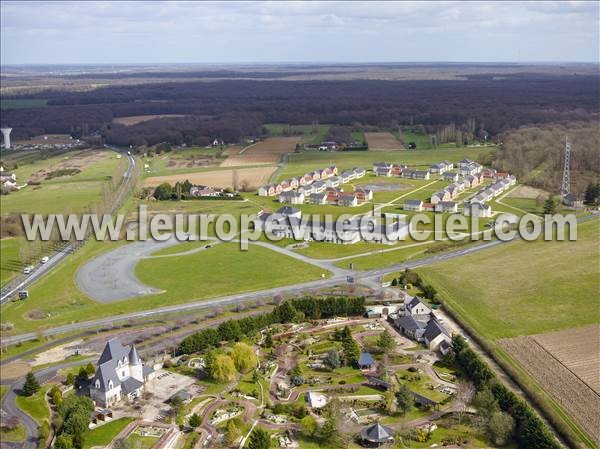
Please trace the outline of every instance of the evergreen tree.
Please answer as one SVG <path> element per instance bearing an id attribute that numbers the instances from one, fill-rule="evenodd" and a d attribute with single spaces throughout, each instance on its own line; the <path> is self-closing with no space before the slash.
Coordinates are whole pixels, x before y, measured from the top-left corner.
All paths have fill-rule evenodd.
<path id="1" fill-rule="evenodd" d="M 391 351 L 396 346 L 396 342 L 387 329 L 379 336 L 379 337 L 377 341 L 377 345 L 382 351 L 387 352 Z"/>
<path id="2" fill-rule="evenodd" d="M 258 427 L 252 432 L 252 433 L 249 439 L 248 449 L 269 449 L 271 441 L 270 440 L 270 436 L 268 432 Z"/>
<path id="3" fill-rule="evenodd" d="M 543 210 L 544 214 L 555 214 L 556 212 L 556 204 L 554 200 L 550 194 L 547 199 L 544 203 Z"/>
<path id="4" fill-rule="evenodd" d="M 201 419 L 199 415 L 195 413 L 194 413 L 190 416 L 189 421 L 189 425 L 194 428 L 198 427 L 201 423 Z"/>
<path id="5" fill-rule="evenodd" d="M 31 396 L 37 392 L 40 388 L 39 384 L 32 371 L 26 374 L 26 379 L 22 389 L 22 396 Z"/>
<path id="6" fill-rule="evenodd" d="M 404 416 L 413 406 L 414 404 L 414 396 L 412 392 L 405 386 L 407 385 L 402 385 L 396 394 L 396 401 L 399 409 Z"/>

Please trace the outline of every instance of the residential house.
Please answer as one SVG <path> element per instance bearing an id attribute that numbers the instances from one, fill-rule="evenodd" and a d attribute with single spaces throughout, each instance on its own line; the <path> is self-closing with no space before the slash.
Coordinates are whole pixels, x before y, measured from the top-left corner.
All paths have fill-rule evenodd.
<path id="1" fill-rule="evenodd" d="M 402 178 L 410 179 L 414 178 L 414 170 L 412 170 L 407 168 L 402 170 L 401 175 Z"/>
<path id="2" fill-rule="evenodd" d="M 283 192 L 286 192 L 292 190 L 292 187 L 289 181 L 290 180 L 284 180 L 279 183 Z"/>
<path id="3" fill-rule="evenodd" d="M 290 185 L 292 189 L 297 189 L 299 186 L 299 180 L 297 177 L 293 177 L 288 180 L 287 181 L 289 185 Z"/>
<path id="4" fill-rule="evenodd" d="M 427 202 L 423 202 L 422 209 L 423 211 L 432 212 L 435 210 L 435 206 L 433 203 Z"/>
<path id="5" fill-rule="evenodd" d="M 459 178 L 459 174 L 455 172 L 445 172 L 443 175 L 443 179 L 446 181 L 456 182 Z"/>
<path id="6" fill-rule="evenodd" d="M 375 162 L 373 165 L 373 169 L 372 167 L 373 172 L 376 172 L 378 168 L 392 169 L 392 165 L 391 163 L 381 162 Z"/>
<path id="7" fill-rule="evenodd" d="M 276 211 L 276 213 L 287 217 L 291 217 L 295 218 L 300 219 L 301 215 L 301 211 L 299 209 L 289 206 L 283 206 Z"/>
<path id="8" fill-rule="evenodd" d="M 212 188 L 205 186 L 192 186 L 190 189 L 190 196 L 195 197 L 217 197 L 222 194 L 222 190 L 216 190 Z"/>
<path id="9" fill-rule="evenodd" d="M 445 160 L 442 162 L 446 165 L 446 169 L 447 171 L 455 169 L 454 168 L 454 163 L 451 162 L 447 160 Z"/>
<path id="10" fill-rule="evenodd" d="M 261 196 L 272 196 L 276 195 L 276 186 L 273 184 L 268 184 L 263 186 L 259 187 L 258 191 L 258 195 Z"/>
<path id="11" fill-rule="evenodd" d="M 471 200 L 471 202 L 464 204 L 463 211 L 464 216 L 477 216 L 483 218 L 487 218 L 492 216 L 492 210 L 490 205 L 484 203 L 479 201 L 475 201 Z"/>
<path id="12" fill-rule="evenodd" d="M 325 191 L 327 198 L 327 202 L 330 204 L 336 204 L 338 200 L 338 196 L 343 192 L 343 190 L 338 188 L 327 188 Z"/>
<path id="13" fill-rule="evenodd" d="M 312 179 L 312 181 L 316 181 L 321 179 L 321 175 L 319 170 L 315 170 L 308 173 L 308 174 Z"/>
<path id="14" fill-rule="evenodd" d="M 309 173 L 307 173 L 302 177 L 301 184 L 304 185 L 312 183 L 314 179 L 313 176 L 313 172 Z"/>
<path id="15" fill-rule="evenodd" d="M 484 168 L 481 173 L 483 177 L 488 179 L 492 179 L 496 178 L 497 171 L 495 169 L 491 168 Z"/>
<path id="16" fill-rule="evenodd" d="M 323 192 L 326 188 L 327 187 L 324 181 L 315 181 L 315 182 L 311 184 L 313 189 L 313 193 L 319 193 Z"/>
<path id="17" fill-rule="evenodd" d="M 337 198 L 337 202 L 339 206 L 353 207 L 358 206 L 358 199 L 355 193 L 340 193 Z"/>
<path id="18" fill-rule="evenodd" d="M 298 204 L 303 204 L 305 199 L 305 198 L 304 194 L 294 191 L 283 191 L 279 196 L 279 202 L 283 203 Z"/>
<path id="19" fill-rule="evenodd" d="M 341 177 L 341 182 L 343 183 L 347 183 L 355 179 L 355 173 L 351 170 L 346 171 L 342 172 Z"/>
<path id="20" fill-rule="evenodd" d="M 455 184 L 449 184 L 451 185 L 447 186 L 445 190 L 450 194 L 449 200 L 450 199 L 454 199 L 457 197 L 459 193 L 459 189 L 457 185 Z"/>
<path id="21" fill-rule="evenodd" d="M 356 167 L 351 170 L 353 171 L 355 175 L 355 179 L 359 179 L 365 176 L 366 172 L 366 171 L 364 168 L 360 167 Z M 336 168 L 336 172 L 337 174 L 337 170 Z"/>
<path id="22" fill-rule="evenodd" d="M 470 165 L 474 163 L 475 162 L 467 158 L 464 159 L 458 162 L 458 168 L 462 168 Z"/>
<path id="23" fill-rule="evenodd" d="M 475 175 L 468 175 L 467 177 L 466 175 L 465 181 L 467 182 L 468 188 L 474 188 L 478 186 L 480 182 L 479 176 Z"/>
<path id="24" fill-rule="evenodd" d="M 297 192 L 305 195 L 305 197 L 309 195 L 314 192 L 314 183 L 312 184 L 310 184 L 298 187 Z"/>
<path id="25" fill-rule="evenodd" d="M 435 164 L 430 167 L 430 172 L 433 173 L 442 175 L 449 170 L 448 167 L 445 162 L 440 162 L 442 163 Z"/>
<path id="26" fill-rule="evenodd" d="M 461 166 L 459 170 L 459 173 L 463 176 L 473 175 L 480 172 L 482 170 L 482 166 L 481 165 L 476 163 L 472 163 L 472 164 Z"/>
<path id="27" fill-rule="evenodd" d="M 16 174 L 7 172 L 5 171 L 3 166 L 0 166 L 0 186 L 6 189 L 12 190 L 17 188 L 16 179 L 17 181 Z"/>
<path id="28" fill-rule="evenodd" d="M 364 202 L 369 201 L 373 199 L 373 191 L 369 189 L 360 187 L 356 187 L 354 192 L 359 202 Z"/>
<path id="29" fill-rule="evenodd" d="M 427 324 L 428 317 L 424 315 L 422 316 L 416 317 L 412 315 L 399 315 L 394 321 L 394 327 L 401 333 L 412 339 L 417 341 L 421 341 L 423 334 Z"/>
<path id="30" fill-rule="evenodd" d="M 450 201 L 442 201 L 436 204 L 435 205 L 435 212 L 437 212 L 456 213 L 458 210 L 458 206 L 456 202 Z"/>
<path id="31" fill-rule="evenodd" d="M 451 195 L 449 191 L 447 190 L 443 190 L 436 192 L 431 196 L 430 201 L 431 203 L 436 204 L 442 201 L 448 201 L 451 199 Z"/>
<path id="32" fill-rule="evenodd" d="M 403 171 L 406 167 L 401 165 L 395 164 L 394 164 L 391 169 L 391 174 L 394 176 L 401 176 Z"/>
<path id="33" fill-rule="evenodd" d="M 413 297 L 408 297 L 405 301 L 405 310 L 406 314 L 413 316 L 429 315 L 432 311 L 432 309 L 422 302 L 419 297 L 415 296 Z"/>
<path id="34" fill-rule="evenodd" d="M 438 321 L 434 314 L 433 316 L 427 324 L 423 336 L 424 343 L 428 346 L 430 350 L 434 351 L 438 349 L 439 345 L 444 341 L 451 343 L 451 337 L 447 333 L 444 327 L 438 322 Z"/>
<path id="35" fill-rule="evenodd" d="M 422 211 L 423 209 L 423 201 L 421 200 L 408 199 L 404 201 L 403 209 L 405 210 L 414 211 Z"/>
<path id="36" fill-rule="evenodd" d="M 131 400 L 140 397 L 145 384 L 154 377 L 154 370 L 143 362 L 134 346 L 122 346 L 118 340 L 112 338 L 106 344 L 97 364 L 95 373 L 90 385 L 90 395 L 93 401 L 100 407 L 106 407 L 116 404 L 124 398 Z"/>
<path id="37" fill-rule="evenodd" d="M 309 203 L 315 205 L 323 205 L 327 204 L 327 196 L 323 193 L 311 193 L 309 199 Z"/>
<path id="38" fill-rule="evenodd" d="M 340 184 L 340 178 L 336 176 L 333 176 L 325 181 L 326 188 L 327 187 L 331 188 L 334 187 L 338 187 Z"/>
<path id="39" fill-rule="evenodd" d="M 426 180 L 430 179 L 430 171 L 428 170 L 415 170 L 413 173 L 413 178 L 415 179 L 419 179 Z"/>
<path id="40" fill-rule="evenodd" d="M 390 177 L 392 174 L 391 168 L 389 167 L 377 167 L 375 171 L 376 176 L 386 177 Z"/>

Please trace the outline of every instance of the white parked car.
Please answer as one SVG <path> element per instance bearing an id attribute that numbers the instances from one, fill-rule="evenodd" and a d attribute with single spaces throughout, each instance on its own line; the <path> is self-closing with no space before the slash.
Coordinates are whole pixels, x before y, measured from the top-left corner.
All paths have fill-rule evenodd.
<path id="1" fill-rule="evenodd" d="M 49 258 L 48 256 L 45 256 L 41 258 L 41 263 L 43 264 L 48 262 Z"/>

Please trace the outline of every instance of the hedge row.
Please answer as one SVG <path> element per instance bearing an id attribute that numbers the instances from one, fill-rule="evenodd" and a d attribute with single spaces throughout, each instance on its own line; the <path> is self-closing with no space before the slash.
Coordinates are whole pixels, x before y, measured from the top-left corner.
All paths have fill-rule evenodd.
<path id="1" fill-rule="evenodd" d="M 238 341 L 245 337 L 252 337 L 260 330 L 276 323 L 289 323 L 301 317 L 310 319 L 325 318 L 336 316 L 346 316 L 361 315 L 365 313 L 365 299 L 361 297 L 328 297 L 321 299 L 307 298 L 289 300 L 274 308 L 271 312 L 259 315 L 224 321 L 216 329 L 212 328 L 204 329 L 183 339 L 180 343 L 178 349 L 178 354 L 189 354 L 204 351 L 212 347 L 216 347 L 222 342 Z"/>
<path id="2" fill-rule="evenodd" d="M 521 448 L 528 449 L 558 449 L 562 447 L 544 423 L 527 403 L 517 396 L 497 379 L 486 363 L 471 349 L 467 345 L 465 339 L 458 335 L 453 338 L 452 346 L 457 362 L 465 374 L 472 380 L 479 390 L 489 385 L 501 409 L 512 416 L 516 424 L 516 438 Z"/>

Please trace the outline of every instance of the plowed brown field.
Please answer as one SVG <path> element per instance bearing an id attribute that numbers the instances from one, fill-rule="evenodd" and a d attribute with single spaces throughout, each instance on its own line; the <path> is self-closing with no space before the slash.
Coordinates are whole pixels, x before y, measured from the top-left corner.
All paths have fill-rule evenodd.
<path id="1" fill-rule="evenodd" d="M 226 167 L 265 164 L 275 164 L 279 162 L 283 154 L 291 153 L 295 150 L 296 144 L 300 142 L 300 137 L 273 137 L 249 146 L 243 149 L 241 153 L 231 155 L 220 165 Z"/>
<path id="2" fill-rule="evenodd" d="M 404 149 L 402 144 L 393 134 L 386 132 L 366 132 L 365 135 L 370 150 L 395 150 Z"/>
<path id="3" fill-rule="evenodd" d="M 599 326 L 594 325 L 564 331 L 500 340 L 499 344 L 578 422 L 596 442 L 600 442 L 600 396 L 598 392 L 598 377 L 600 372 L 598 356 L 599 352 Z"/>

